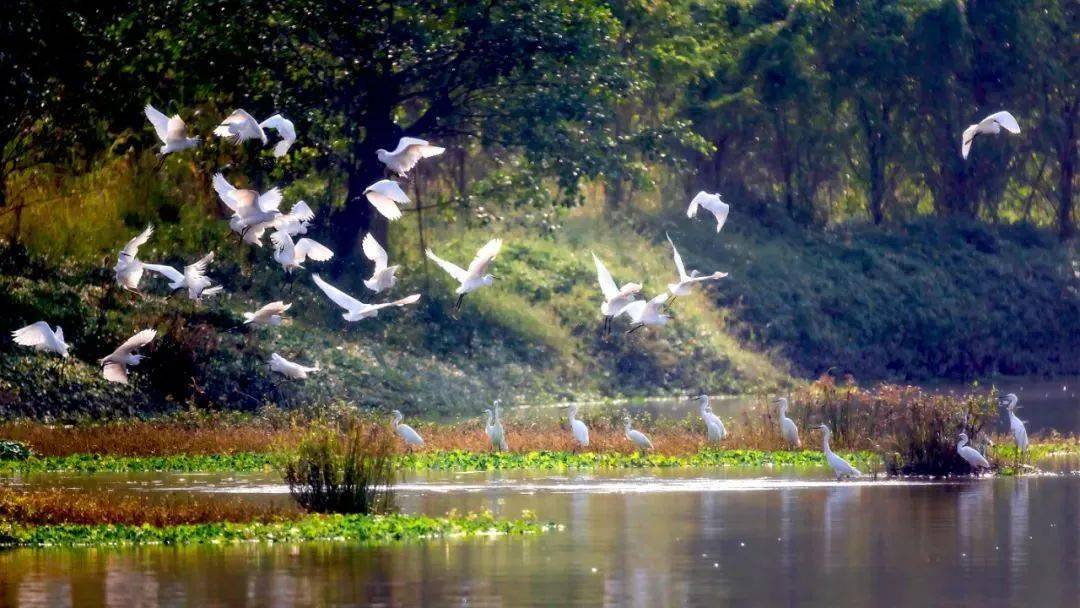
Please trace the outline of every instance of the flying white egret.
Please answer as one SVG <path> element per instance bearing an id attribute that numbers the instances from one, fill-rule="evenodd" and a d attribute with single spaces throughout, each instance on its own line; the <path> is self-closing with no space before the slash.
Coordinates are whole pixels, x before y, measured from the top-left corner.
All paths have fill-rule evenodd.
<path id="1" fill-rule="evenodd" d="M 489 241 L 479 250 L 469 265 L 467 270 L 439 257 L 430 249 L 426 249 L 426 256 L 461 284 L 455 291 L 458 296 L 453 310 L 458 310 L 465 295 L 482 287 L 491 285 L 496 277 L 486 271 L 501 249 L 502 240 L 497 238 Z"/>
<path id="2" fill-rule="evenodd" d="M 156 337 L 157 331 L 149 328 L 137 333 L 122 344 L 113 352 L 99 361 L 102 366 L 102 375 L 107 381 L 128 384 L 128 367 L 138 365 L 145 356 L 133 352 L 150 343 Z"/>
<path id="3" fill-rule="evenodd" d="M 222 122 L 212 133 L 223 138 L 231 138 L 233 142 L 238 144 L 250 139 L 259 139 L 264 146 L 267 142 L 267 137 L 263 128 L 258 121 L 243 109 L 237 109 L 226 118 Z"/>
<path id="4" fill-rule="evenodd" d="M 277 188 L 273 188 L 261 194 L 254 190 L 234 188 L 220 172 L 213 176 L 213 186 L 222 201 L 233 213 L 229 223 L 231 229 L 244 236 L 244 241 L 261 247 L 261 239 L 265 231 L 283 216 L 279 208 L 282 201 L 281 191 Z M 292 211 L 297 213 L 292 219 L 299 221 L 310 220 L 313 214 L 307 204 L 301 201 L 294 206 Z"/>
<path id="5" fill-rule="evenodd" d="M 637 283 L 626 283 L 622 287 L 618 287 L 608 270 L 596 254 L 592 254 L 597 273 L 597 277 L 604 299 L 600 308 L 601 312 L 604 317 L 604 333 L 607 333 L 613 320 L 622 313 L 626 306 L 633 301 L 641 289 L 641 285 Z"/>
<path id="6" fill-rule="evenodd" d="M 25 327 L 13 331 L 12 336 L 15 343 L 24 346 L 31 347 L 35 350 L 55 353 L 66 359 L 69 355 L 69 349 L 71 345 L 65 342 L 62 328 L 58 325 L 53 329 L 44 321 L 39 321 Z"/>
<path id="7" fill-rule="evenodd" d="M 370 304 L 364 303 L 352 297 L 323 280 L 318 274 L 312 274 L 313 280 L 329 299 L 346 311 L 342 316 L 348 322 L 358 321 L 378 315 L 379 310 L 389 307 L 400 307 L 415 303 L 420 299 L 421 295 L 417 293 L 394 301 L 377 304 Z"/>
<path id="8" fill-rule="evenodd" d="M 721 279 L 727 276 L 727 273 L 717 271 L 711 274 L 704 275 L 699 273 L 696 269 L 687 273 L 681 255 L 671 239 L 670 236 L 666 234 L 668 241 L 672 248 L 674 261 L 679 277 L 678 283 L 669 283 L 667 287 L 672 297 L 671 302 L 677 297 L 690 295 L 691 289 L 695 283 L 711 280 Z"/>
<path id="9" fill-rule="evenodd" d="M 210 252 L 204 257 L 192 264 L 185 266 L 182 273 L 169 265 L 149 264 L 144 264 L 145 269 L 160 274 L 170 281 L 169 288 L 174 291 L 186 287 L 190 299 L 199 302 L 203 297 L 216 295 L 224 290 L 220 285 L 211 287 L 212 282 L 206 276 L 207 265 L 214 259 L 214 253 Z"/>
<path id="10" fill-rule="evenodd" d="M 831 436 L 831 431 L 824 423 L 814 428 L 821 429 L 823 436 L 823 449 L 828 463 L 839 481 L 842 477 L 856 477 L 862 474 L 846 461 L 832 451 L 829 444 L 829 440 Z"/>
<path id="11" fill-rule="evenodd" d="M 982 454 L 972 447 L 967 445 L 969 440 L 965 432 L 959 435 L 959 442 L 957 446 L 957 452 L 971 467 L 977 476 L 981 468 L 990 469 L 991 467 L 989 463 Z"/>
<path id="12" fill-rule="evenodd" d="M 1010 133 L 1019 134 L 1020 128 L 1015 118 L 1007 111 L 1001 111 L 988 116 L 976 124 L 972 124 L 965 129 L 962 136 L 962 158 L 967 159 L 972 143 L 976 137 L 982 135 L 998 135 L 1003 128 Z"/>
<path id="13" fill-rule="evenodd" d="M 653 445 L 646 435 L 639 431 L 632 429 L 630 416 L 624 416 L 624 432 L 626 437 L 640 450 L 645 451 L 649 451 L 653 449 Z"/>
<path id="14" fill-rule="evenodd" d="M 280 114 L 275 114 L 259 124 L 265 134 L 265 129 L 272 129 L 278 132 L 282 139 L 275 146 L 273 151 L 274 157 L 281 157 L 285 155 L 296 140 L 296 135 L 295 126 L 293 122 L 285 118 Z"/>
<path id="15" fill-rule="evenodd" d="M 1014 394 L 1010 393 L 1004 396 L 1003 403 L 1006 407 L 1010 423 L 1010 430 L 1016 443 L 1018 451 L 1022 453 L 1027 450 L 1029 443 L 1025 425 L 1023 421 L 1016 416 L 1015 411 L 1018 401 L 1018 397 Z"/>
<path id="16" fill-rule="evenodd" d="M 375 264 L 371 278 L 363 281 L 365 287 L 376 293 L 392 288 L 396 282 L 395 274 L 399 267 L 398 265 L 388 266 L 388 255 L 386 251 L 378 242 L 372 234 L 368 233 L 362 241 L 362 249 L 365 256 Z"/>
<path id="17" fill-rule="evenodd" d="M 713 442 L 717 442 L 721 441 L 726 433 L 724 429 L 716 424 L 718 418 L 713 414 L 709 405 L 709 397 L 704 394 L 698 396 L 700 417 L 706 425 L 708 441 Z"/>
<path id="18" fill-rule="evenodd" d="M 687 211 L 687 218 L 694 218 L 697 214 L 699 207 L 703 208 L 712 213 L 717 221 L 717 225 L 716 232 L 719 233 L 726 222 L 730 206 L 722 202 L 718 194 L 712 194 L 701 190 L 691 201 Z"/>
<path id="19" fill-rule="evenodd" d="M 326 261 L 334 257 L 334 252 L 325 246 L 309 238 L 302 238 L 294 243 L 291 236 L 287 232 L 275 231 L 271 236 L 271 240 L 275 248 L 274 259 L 289 273 L 296 269 L 302 268 L 305 261 L 309 259 L 316 261 Z"/>
<path id="20" fill-rule="evenodd" d="M 389 170 L 403 177 L 423 158 L 429 158 L 442 154 L 446 149 L 432 145 L 426 140 L 410 137 L 402 137 L 399 141 L 398 145 L 393 151 L 389 152 L 384 149 L 380 149 L 376 152 L 378 160 L 384 164 Z"/>
<path id="21" fill-rule="evenodd" d="M 494 450 L 508 451 L 508 445 L 506 439 L 506 434 L 500 419 L 500 410 L 501 400 L 495 400 L 493 405 L 494 409 L 484 409 L 487 416 L 487 421 L 485 425 L 485 430 Z"/>
<path id="22" fill-rule="evenodd" d="M 188 137 L 186 125 L 178 114 L 170 118 L 166 116 L 148 103 L 144 109 L 144 113 L 153 126 L 158 137 L 163 143 L 158 152 L 163 156 L 172 152 L 179 151 L 196 146 L 200 141 L 199 137 Z"/>
<path id="23" fill-rule="evenodd" d="M 623 311 L 630 319 L 633 326 L 624 333 L 630 334 L 643 327 L 651 325 L 664 326 L 670 318 L 660 310 L 670 295 L 665 292 L 647 301 L 639 300 L 629 303 L 624 307 Z"/>
<path id="24" fill-rule="evenodd" d="M 320 371 L 317 363 L 314 367 L 305 366 L 288 360 L 276 353 L 272 353 L 269 363 L 269 367 L 272 372 L 276 372 L 285 376 L 291 379 L 305 379 L 311 374 Z"/>
<path id="25" fill-rule="evenodd" d="M 783 397 L 778 397 L 773 401 L 779 406 L 779 417 L 781 436 L 791 447 L 801 448 L 801 440 L 799 436 L 798 429 L 794 421 L 786 415 L 789 405 L 788 400 Z"/>
<path id="26" fill-rule="evenodd" d="M 244 312 L 243 315 L 245 319 L 244 324 L 261 325 L 278 326 L 282 325 L 284 313 L 290 309 L 292 304 L 286 304 L 281 301 L 274 301 L 263 306 L 254 312 Z"/>
<path id="27" fill-rule="evenodd" d="M 394 430 L 404 441 L 410 450 L 415 447 L 423 447 L 424 441 L 420 435 L 410 426 L 402 422 L 403 418 L 403 414 L 398 410 L 392 410 L 393 419 L 392 424 Z"/>
<path id="28" fill-rule="evenodd" d="M 574 404 L 569 406 L 568 413 L 568 419 L 573 437 L 578 447 L 587 447 L 589 444 L 589 431 L 586 425 L 581 421 L 576 418 L 579 409 L 578 405 Z"/>
<path id="29" fill-rule="evenodd" d="M 286 233 L 292 236 L 306 234 L 311 221 L 314 217 L 314 212 L 305 201 L 301 200 L 295 203 L 290 209 L 289 213 L 280 215 L 272 221 L 272 225 L 275 229 Z"/>
<path id="30" fill-rule="evenodd" d="M 391 221 L 397 220 L 403 216 L 399 205 L 409 204 L 410 200 L 397 182 L 389 179 L 384 179 L 376 182 L 365 189 L 364 194 L 367 199 L 378 212 Z"/>
<path id="31" fill-rule="evenodd" d="M 140 282 L 144 272 L 144 263 L 137 258 L 138 248 L 147 243 L 153 232 L 153 225 L 148 225 L 140 234 L 130 240 L 121 251 L 114 269 L 115 277 L 118 284 L 124 289 L 138 294 Z"/>

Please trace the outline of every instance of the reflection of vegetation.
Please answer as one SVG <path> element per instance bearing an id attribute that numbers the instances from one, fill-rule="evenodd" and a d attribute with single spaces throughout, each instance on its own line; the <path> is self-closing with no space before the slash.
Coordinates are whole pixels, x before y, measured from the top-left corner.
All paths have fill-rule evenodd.
<path id="1" fill-rule="evenodd" d="M 391 486 L 394 474 L 393 445 L 391 435 L 381 426 L 359 424 L 357 420 L 343 433 L 328 427 L 316 429 L 303 438 L 295 451 L 287 456 L 282 467 L 282 474 L 292 496 L 303 509 L 320 513 L 383 513 L 393 508 L 393 490 Z"/>
<path id="2" fill-rule="evenodd" d="M 110 545 L 227 543 L 256 541 L 275 542 L 332 541 L 368 544 L 377 544 L 442 537 L 502 534 L 516 535 L 537 533 L 552 528 L 552 524 L 538 523 L 526 512 L 521 519 L 505 520 L 497 519 L 489 512 L 461 516 L 452 513 L 444 517 L 431 517 L 416 515 L 310 515 L 292 521 L 274 522 L 188 524 L 162 527 L 146 525 L 98 525 L 68 524 L 32 526 L 0 521 L 0 545 L 31 546 L 95 546 Z"/>

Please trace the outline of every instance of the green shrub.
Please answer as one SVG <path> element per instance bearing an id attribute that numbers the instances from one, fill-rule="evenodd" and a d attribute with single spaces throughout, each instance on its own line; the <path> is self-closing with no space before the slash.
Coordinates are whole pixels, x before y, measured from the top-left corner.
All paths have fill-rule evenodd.
<path id="1" fill-rule="evenodd" d="M 382 425 L 354 422 L 343 432 L 328 426 L 317 428 L 302 440 L 295 454 L 287 459 L 283 467 L 283 476 L 294 499 L 306 510 L 321 513 L 380 513 L 393 510 L 393 440 Z"/>

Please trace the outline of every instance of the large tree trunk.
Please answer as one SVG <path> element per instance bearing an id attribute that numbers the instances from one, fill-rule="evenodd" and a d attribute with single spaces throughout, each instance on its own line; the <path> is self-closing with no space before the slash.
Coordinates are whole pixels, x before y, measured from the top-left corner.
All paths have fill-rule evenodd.
<path id="1" fill-rule="evenodd" d="M 1074 196 L 1074 186 L 1077 164 L 1077 149 L 1075 108 L 1066 123 L 1067 132 L 1063 134 L 1063 145 L 1059 150 L 1059 189 L 1058 222 L 1059 234 L 1062 239 L 1068 239 L 1074 236 L 1076 232 L 1076 227 L 1072 220 L 1072 216 L 1075 203 Z"/>
<path id="2" fill-rule="evenodd" d="M 347 192 L 344 206 L 331 215 L 329 221 L 336 258 L 333 271 L 335 275 L 360 270 L 364 265 L 361 244 L 364 235 L 370 231 L 381 244 L 387 247 L 388 221 L 365 199 L 364 192 L 366 188 L 384 177 L 384 165 L 376 158 L 376 151 L 380 148 L 394 149 L 401 131 L 388 116 L 383 120 L 372 120 L 369 114 L 364 139 L 353 146 L 352 154 L 353 159 L 347 170 Z"/>

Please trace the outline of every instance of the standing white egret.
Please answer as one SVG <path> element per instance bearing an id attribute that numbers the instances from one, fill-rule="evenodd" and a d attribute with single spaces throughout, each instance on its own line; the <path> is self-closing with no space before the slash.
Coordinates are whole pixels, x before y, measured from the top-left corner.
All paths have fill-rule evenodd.
<path id="1" fill-rule="evenodd" d="M 1025 425 L 1023 421 L 1016 416 L 1015 411 L 1018 401 L 1018 397 L 1014 394 L 1010 393 L 1004 396 L 1003 403 L 1006 407 L 1010 423 L 1010 430 L 1016 443 L 1018 451 L 1022 453 L 1027 450 L 1029 443 Z"/>
<path id="2" fill-rule="evenodd" d="M 281 301 L 274 301 L 263 306 L 254 312 L 244 312 L 243 315 L 245 319 L 244 324 L 261 325 L 278 326 L 282 325 L 284 313 L 290 309 L 292 304 L 286 304 Z"/>
<path id="3" fill-rule="evenodd" d="M 312 274 L 313 280 L 329 299 L 346 311 L 342 316 L 348 322 L 358 321 L 378 315 L 379 310 L 389 307 L 400 307 L 417 302 L 421 298 L 421 294 L 414 294 L 394 301 L 378 304 L 370 304 L 364 303 L 352 297 L 323 280 L 318 274 Z"/>
<path id="4" fill-rule="evenodd" d="M 830 447 L 829 442 L 831 435 L 831 431 L 824 423 L 814 428 L 821 429 L 823 436 L 823 449 L 828 463 L 839 481 L 842 477 L 856 477 L 862 474 L 845 460 L 833 452 Z"/>
<path id="5" fill-rule="evenodd" d="M 645 451 L 649 451 L 653 449 L 653 445 L 646 435 L 639 431 L 632 429 L 630 416 L 626 415 L 624 418 L 624 435 L 640 450 Z"/>
<path id="6" fill-rule="evenodd" d="M 797 427 L 794 421 L 786 415 L 789 407 L 788 399 L 782 397 L 778 397 L 773 401 L 778 405 L 781 436 L 790 447 L 801 448 L 801 441 Z"/>
<path id="7" fill-rule="evenodd" d="M 237 109 L 225 119 L 212 133 L 223 138 L 230 138 L 237 144 L 250 139 L 259 139 L 264 146 L 267 142 L 267 137 L 263 128 L 256 119 L 243 109 Z"/>
<path id="8" fill-rule="evenodd" d="M 107 381 L 128 384 L 128 367 L 138 365 L 145 356 L 133 352 L 145 346 L 156 337 L 156 330 L 146 329 L 137 333 L 122 344 L 112 353 L 100 360 L 102 367 L 102 375 Z"/>
<path id="9" fill-rule="evenodd" d="M 410 426 L 402 422 L 403 418 L 403 414 L 398 410 L 392 410 L 393 419 L 392 424 L 394 430 L 404 441 L 410 450 L 415 447 L 423 447 L 424 441 L 420 435 Z"/>
<path id="10" fill-rule="evenodd" d="M 670 318 L 660 310 L 669 297 L 669 293 L 665 292 L 647 301 L 639 300 L 629 303 L 624 307 L 623 311 L 630 319 L 633 326 L 624 333 L 630 334 L 645 326 L 664 326 Z"/>
<path id="11" fill-rule="evenodd" d="M 687 273 L 681 255 L 668 234 L 666 235 L 673 252 L 673 258 L 679 277 L 678 282 L 674 283 L 669 283 L 667 287 L 672 297 L 671 302 L 677 297 L 690 295 L 691 289 L 695 283 L 711 280 L 721 279 L 727 276 L 727 273 L 717 271 L 713 273 L 705 275 L 701 274 L 697 270 L 693 270 Z"/>
<path id="12" fill-rule="evenodd" d="M 261 247 L 261 239 L 265 230 L 272 226 L 282 215 L 279 207 L 282 201 L 281 191 L 277 188 L 273 188 L 261 194 L 254 190 L 234 188 L 220 172 L 213 176 L 213 186 L 222 201 L 233 213 L 228 224 L 232 230 L 243 235 L 244 241 Z M 299 203 L 292 208 L 296 213 L 295 219 L 311 219 L 313 215 L 306 203 Z"/>
<path id="13" fill-rule="evenodd" d="M 71 345 L 65 342 L 62 328 L 58 325 L 53 329 L 43 320 L 16 330 L 12 332 L 13 341 L 18 345 L 30 347 L 37 351 L 51 352 L 59 355 L 63 358 L 68 358 Z"/>
<path id="14" fill-rule="evenodd" d="M 568 418 L 571 432 L 578 447 L 587 447 L 589 444 L 589 431 L 586 425 L 581 421 L 576 418 L 579 409 L 578 405 L 574 404 L 569 406 L 568 413 Z"/>
<path id="15" fill-rule="evenodd" d="M 220 285 L 211 287 L 212 282 L 206 276 L 207 265 L 214 259 L 214 253 L 210 252 L 195 263 L 185 266 L 182 273 L 171 266 L 154 264 L 144 264 L 145 269 L 158 273 L 170 281 L 169 288 L 175 290 L 187 287 L 189 299 L 199 302 L 203 297 L 215 295 L 224 290 Z"/>
<path id="16" fill-rule="evenodd" d="M 371 278 L 363 281 L 365 287 L 377 294 L 393 287 L 396 282 L 395 274 L 399 267 L 398 265 L 388 266 L 388 254 L 371 233 L 367 233 L 362 242 L 362 249 L 365 256 L 374 263 L 374 267 Z"/>
<path id="17" fill-rule="evenodd" d="M 144 113 L 153 126 L 158 137 L 163 143 L 158 152 L 163 156 L 172 152 L 179 151 L 196 146 L 200 141 L 199 137 L 188 137 L 186 125 L 178 114 L 170 118 L 166 116 L 148 103 L 144 109 Z"/>
<path id="18" fill-rule="evenodd" d="M 717 430 L 719 437 L 721 440 L 725 438 L 727 434 L 726 428 L 719 416 L 714 413 L 710 405 L 706 409 L 708 415 L 713 425 Z"/>
<path id="19" fill-rule="evenodd" d="M 130 240 L 121 251 L 114 269 L 116 282 L 124 289 L 139 294 L 139 284 L 144 272 L 144 263 L 137 258 L 138 248 L 147 243 L 153 232 L 153 225 L 148 225 L 140 234 Z"/>
<path id="20" fill-rule="evenodd" d="M 389 179 L 383 179 L 367 187 L 364 192 L 366 198 L 376 210 L 390 221 L 394 221 L 402 217 L 402 212 L 399 205 L 407 205 L 411 201 L 397 182 Z"/>
<path id="21" fill-rule="evenodd" d="M 423 158 L 429 158 L 442 154 L 446 149 L 432 145 L 426 140 L 410 137 L 402 137 L 394 150 L 389 152 L 384 149 L 378 149 L 376 153 L 378 160 L 384 164 L 389 170 L 403 177 Z"/>
<path id="22" fill-rule="evenodd" d="M 1010 133 L 1019 134 L 1020 128 L 1015 118 L 1007 111 L 1001 111 L 988 116 L 976 124 L 972 124 L 965 129 L 962 136 L 962 158 L 967 159 L 972 143 L 976 137 L 982 135 L 998 135 L 1003 128 Z"/>
<path id="23" fill-rule="evenodd" d="M 608 270 L 596 254 L 592 254 L 597 273 L 597 277 L 604 299 L 600 308 L 601 312 L 604 317 L 604 334 L 608 333 L 611 324 L 616 317 L 623 312 L 626 306 L 634 300 L 642 287 L 639 283 L 626 283 L 622 287 L 618 287 Z"/>
<path id="24" fill-rule="evenodd" d="M 485 431 L 494 450 L 508 451 L 508 447 L 505 430 L 500 419 L 500 410 L 501 400 L 495 400 L 493 405 L 494 409 L 486 409 L 487 421 L 485 425 Z"/>
<path id="25" fill-rule="evenodd" d="M 274 258 L 284 269 L 287 273 L 291 273 L 293 270 L 303 268 L 303 263 L 309 259 L 316 261 L 326 261 L 334 257 L 334 252 L 327 247 L 309 238 L 302 238 L 294 243 L 291 236 L 287 232 L 281 231 L 275 231 L 271 236 L 271 241 L 275 247 Z"/>
<path id="26" fill-rule="evenodd" d="M 318 364 L 313 367 L 307 366 L 285 359 L 276 353 L 272 353 L 269 363 L 269 367 L 271 371 L 281 374 L 291 379 L 305 379 L 311 374 L 320 371 Z"/>
<path id="27" fill-rule="evenodd" d="M 489 241 L 479 250 L 469 265 L 467 270 L 439 257 L 430 249 L 425 250 L 426 256 L 461 284 L 455 291 L 458 296 L 453 309 L 458 310 L 465 295 L 482 287 L 491 285 L 495 279 L 494 275 L 487 273 L 488 268 L 501 249 L 502 240 L 497 238 Z"/>
<path id="28" fill-rule="evenodd" d="M 991 467 L 989 463 L 982 454 L 968 444 L 969 439 L 965 432 L 959 435 L 959 442 L 957 446 L 957 452 L 971 467 L 977 476 L 981 468 L 990 469 Z"/>
<path id="29" fill-rule="evenodd" d="M 720 232 L 726 221 L 729 211 L 729 205 L 723 203 L 718 194 L 712 194 L 701 190 L 691 201 L 687 211 L 687 218 L 694 218 L 697 214 L 699 207 L 703 208 L 712 213 L 716 219 L 717 223 L 716 232 Z"/>
<path id="30" fill-rule="evenodd" d="M 275 145 L 273 152 L 275 157 L 281 157 L 285 155 L 296 140 L 296 135 L 295 126 L 293 122 L 285 118 L 280 114 L 275 114 L 259 124 L 265 134 L 265 129 L 272 129 L 278 132 L 282 140 Z"/>
<path id="31" fill-rule="evenodd" d="M 718 418 L 713 414 L 709 405 L 709 396 L 702 394 L 697 397 L 699 401 L 699 410 L 700 416 L 706 425 L 708 442 L 718 442 L 722 440 L 726 433 L 726 429 L 722 429 L 722 423 L 719 427 L 717 424 Z"/>

